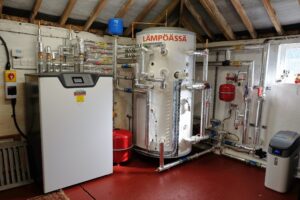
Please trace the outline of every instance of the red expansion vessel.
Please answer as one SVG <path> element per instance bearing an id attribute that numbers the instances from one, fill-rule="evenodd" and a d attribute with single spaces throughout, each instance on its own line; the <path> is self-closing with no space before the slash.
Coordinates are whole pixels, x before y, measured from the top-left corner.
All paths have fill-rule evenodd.
<path id="1" fill-rule="evenodd" d="M 132 139 L 132 134 L 130 131 L 122 129 L 115 129 L 113 132 L 113 162 L 116 163 L 120 163 L 128 161 L 131 157 Z"/>
<path id="2" fill-rule="evenodd" d="M 232 84 L 222 84 L 221 86 L 220 84 L 219 91 L 219 99 L 226 102 L 230 102 L 234 100 L 235 96 L 235 86 Z"/>

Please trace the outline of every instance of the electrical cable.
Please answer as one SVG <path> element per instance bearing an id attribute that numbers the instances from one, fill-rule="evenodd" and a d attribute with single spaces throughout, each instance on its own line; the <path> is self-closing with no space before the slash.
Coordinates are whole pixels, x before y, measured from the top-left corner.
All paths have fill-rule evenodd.
<path id="1" fill-rule="evenodd" d="M 236 138 L 235 141 L 239 141 L 239 137 L 235 134 L 233 133 L 227 132 L 226 136 L 224 137 L 227 138 L 227 136 L 233 136 Z M 232 138 L 233 137 L 231 137 L 231 138 Z"/>
<path id="2" fill-rule="evenodd" d="M 11 68 L 11 66 L 9 58 L 9 54 L 6 42 L 5 41 L 2 37 L 3 36 L 0 36 L 0 40 L 1 40 L 4 46 L 6 54 L 7 62 L 5 68 L 6 70 L 10 70 Z"/>
<path id="3" fill-rule="evenodd" d="M 231 118 L 232 114 L 232 109 L 229 109 L 229 116 L 223 119 L 222 122 L 223 123 L 227 120 Z"/>
<path id="4" fill-rule="evenodd" d="M 80 186 L 83 190 L 85 192 L 94 200 L 96 200 L 96 198 L 89 192 L 81 185 Z"/>
<path id="5" fill-rule="evenodd" d="M 16 108 L 16 99 L 11 99 L 12 111 L 12 116 L 14 123 L 15 126 L 19 133 L 23 138 L 27 140 L 27 136 L 23 133 L 19 126 L 17 122 L 16 115 L 15 106 Z M 5 41 L 2 37 L 3 36 L 0 36 L 0 40 L 1 40 L 4 46 L 6 54 L 7 62 L 5 68 L 5 70 L 10 70 L 11 68 L 10 60 L 9 57 L 9 53 L 6 42 Z"/>
<path id="6" fill-rule="evenodd" d="M 12 109 L 12 117 L 14 121 L 14 124 L 19 133 L 23 138 L 27 140 L 28 138 L 22 131 L 19 126 L 16 118 L 16 114 L 15 110 L 16 104 L 16 99 L 12 99 L 11 101 Z"/>

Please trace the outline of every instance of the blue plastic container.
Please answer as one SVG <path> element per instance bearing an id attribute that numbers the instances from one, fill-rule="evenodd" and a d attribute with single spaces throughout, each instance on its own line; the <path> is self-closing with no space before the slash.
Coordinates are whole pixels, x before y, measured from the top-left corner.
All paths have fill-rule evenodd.
<path id="1" fill-rule="evenodd" d="M 109 18 L 108 25 L 108 30 L 109 34 L 114 35 L 122 35 L 123 33 L 123 20 L 119 18 L 111 18 L 110 20 Z"/>

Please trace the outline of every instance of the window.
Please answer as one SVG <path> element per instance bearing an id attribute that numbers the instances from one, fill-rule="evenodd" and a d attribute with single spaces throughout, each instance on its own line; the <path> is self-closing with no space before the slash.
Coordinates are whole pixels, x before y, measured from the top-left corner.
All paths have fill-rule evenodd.
<path id="1" fill-rule="evenodd" d="M 295 83 L 295 80 L 298 74 L 300 74 L 300 43 L 293 43 L 291 44 L 284 44 L 280 45 L 279 49 L 279 53 L 277 71 L 277 82 L 286 83 Z"/>

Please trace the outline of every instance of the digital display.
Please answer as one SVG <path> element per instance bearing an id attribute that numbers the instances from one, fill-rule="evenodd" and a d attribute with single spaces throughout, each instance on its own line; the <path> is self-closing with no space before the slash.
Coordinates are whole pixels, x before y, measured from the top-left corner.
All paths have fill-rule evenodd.
<path id="1" fill-rule="evenodd" d="M 73 83 L 76 84 L 80 83 L 84 83 L 83 78 L 81 77 L 72 77 Z"/>
<path id="2" fill-rule="evenodd" d="M 273 152 L 273 154 L 277 155 L 281 155 L 281 150 L 277 149 L 274 149 Z"/>

